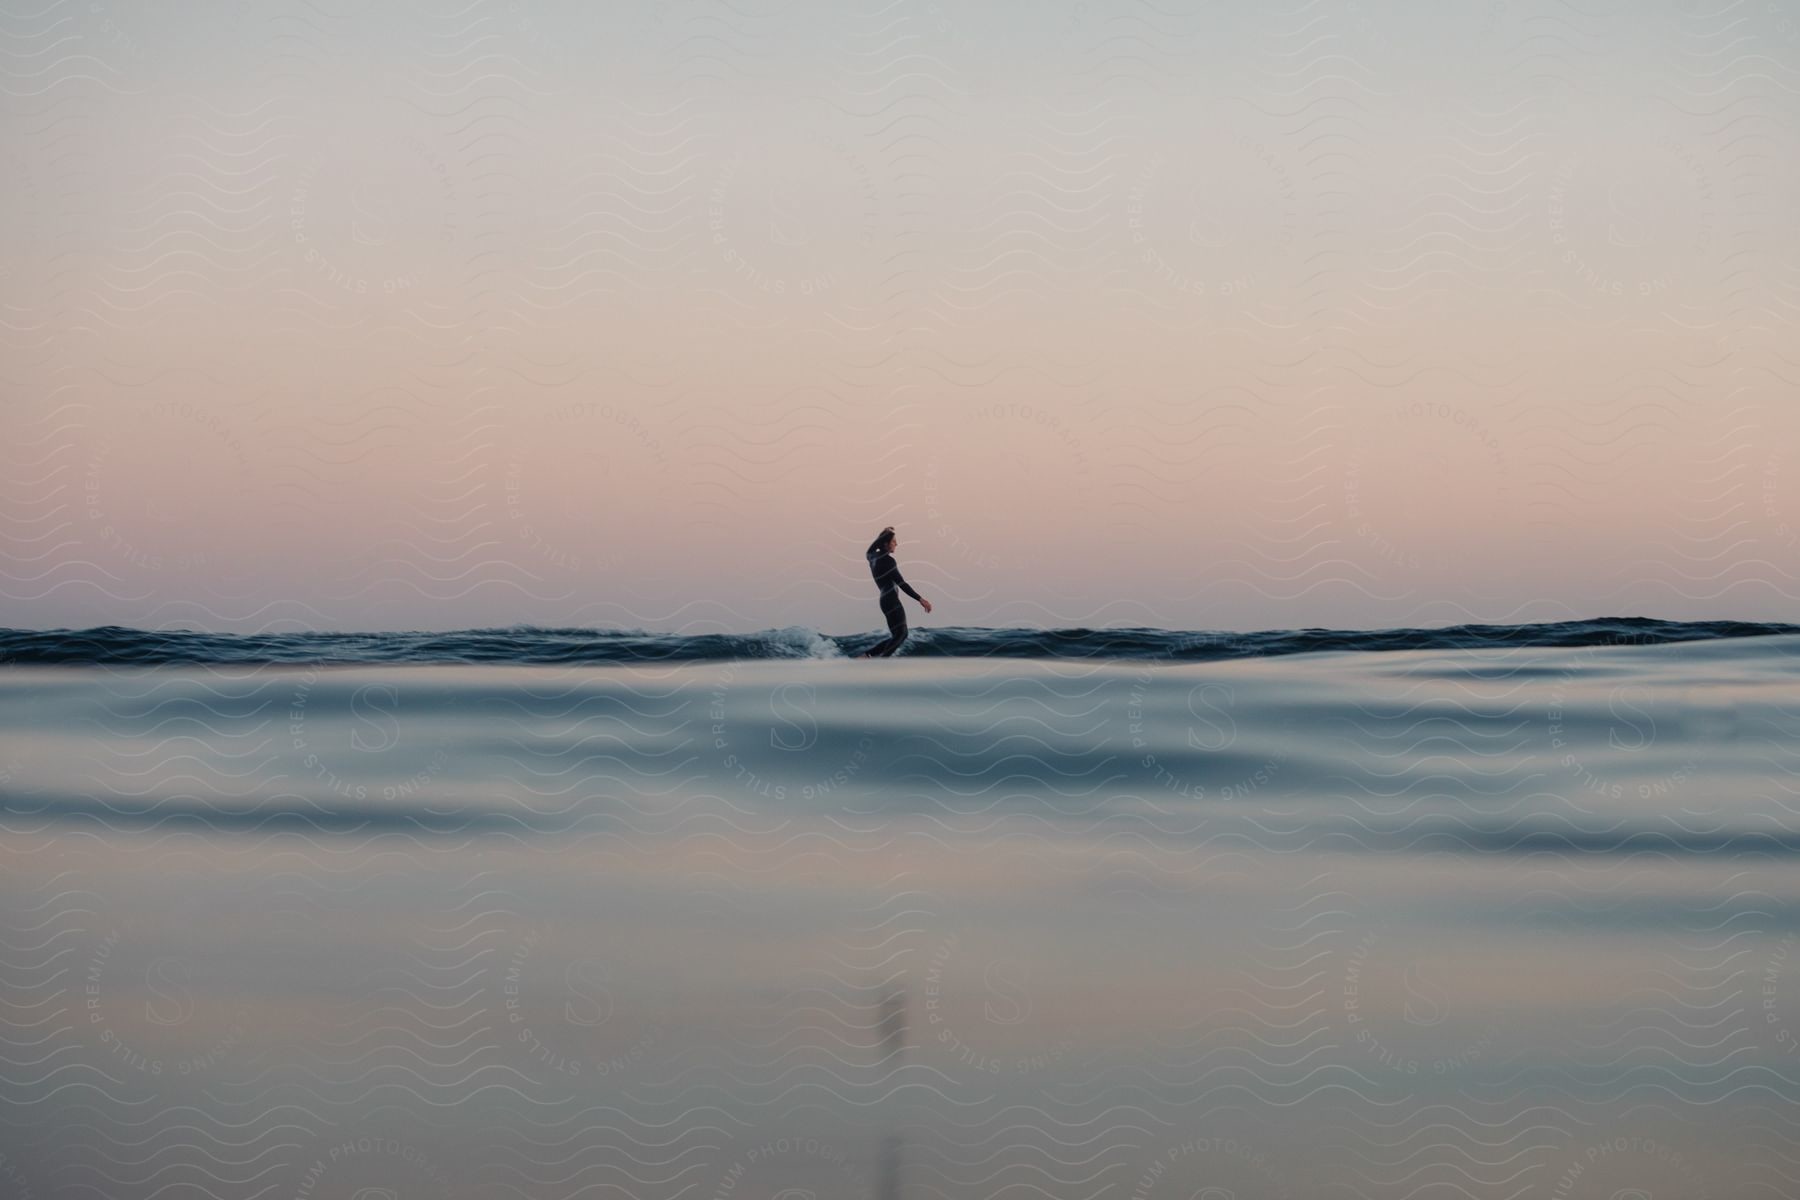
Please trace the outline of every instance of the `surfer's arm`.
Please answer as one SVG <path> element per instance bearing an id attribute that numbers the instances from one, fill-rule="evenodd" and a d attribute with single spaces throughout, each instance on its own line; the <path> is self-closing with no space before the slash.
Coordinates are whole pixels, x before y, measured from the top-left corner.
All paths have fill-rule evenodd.
<path id="1" fill-rule="evenodd" d="M 895 584 L 910 597 L 923 603 L 927 604 L 927 611 L 929 611 L 928 603 L 923 598 L 902 576 L 896 564 L 891 570 L 891 577 Z"/>
<path id="2" fill-rule="evenodd" d="M 873 561 L 878 555 L 892 529 L 883 529 L 872 542 L 865 553 L 866 559 Z"/>

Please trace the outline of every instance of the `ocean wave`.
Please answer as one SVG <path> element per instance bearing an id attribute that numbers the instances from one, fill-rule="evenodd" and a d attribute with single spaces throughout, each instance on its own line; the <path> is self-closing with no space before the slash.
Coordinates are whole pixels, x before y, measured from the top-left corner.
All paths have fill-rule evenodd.
<path id="1" fill-rule="evenodd" d="M 0 665 L 143 665 L 186 664 L 291 665 L 408 663 L 415 664 L 647 664 L 766 659 L 830 659 L 853 656 L 879 640 L 880 634 L 827 635 L 803 625 L 743 634 L 676 634 L 640 630 L 515 627 L 438 632 L 302 632 L 239 634 L 177 630 L 144 630 L 111 626 L 80 630 L 0 630 Z M 917 629 L 899 654 L 903 657 L 1007 658 L 1200 662 L 1330 651 L 1369 652 L 1520 646 L 1567 647 L 1652 644 L 1780 635 L 1800 632 L 1798 625 L 1728 621 L 1680 622 L 1637 617 L 1613 617 L 1552 623 L 1359 630 L 1304 629 L 1249 632 L 1168 630 L 1155 628 L 1063 629 L 949 627 Z"/>

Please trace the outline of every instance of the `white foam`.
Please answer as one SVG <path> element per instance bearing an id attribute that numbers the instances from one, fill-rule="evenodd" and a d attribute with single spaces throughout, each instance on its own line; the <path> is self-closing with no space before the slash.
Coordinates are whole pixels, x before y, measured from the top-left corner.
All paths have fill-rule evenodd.
<path id="1" fill-rule="evenodd" d="M 790 626 L 763 632 L 757 636 L 771 645 L 794 651 L 792 657 L 808 659 L 838 659 L 844 657 L 837 645 L 817 630 L 804 626 Z"/>

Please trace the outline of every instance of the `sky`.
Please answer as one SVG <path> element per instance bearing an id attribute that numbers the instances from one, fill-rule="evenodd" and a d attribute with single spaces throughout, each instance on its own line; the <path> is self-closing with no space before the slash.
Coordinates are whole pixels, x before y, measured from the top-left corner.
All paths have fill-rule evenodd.
<path id="1" fill-rule="evenodd" d="M 1793 620 L 1800 587 L 1800 6 L 1615 2 L 1158 4 L 1114 2 L 359 2 L 34 3 L 0 11 L 0 625 L 258 630 L 594 625 L 701 632 L 805 625 L 839 634 L 881 625 L 862 551 L 882 525 L 898 526 L 903 571 L 938 606 L 930 623 L 1251 628 L 1551 620 L 1607 614 Z"/>

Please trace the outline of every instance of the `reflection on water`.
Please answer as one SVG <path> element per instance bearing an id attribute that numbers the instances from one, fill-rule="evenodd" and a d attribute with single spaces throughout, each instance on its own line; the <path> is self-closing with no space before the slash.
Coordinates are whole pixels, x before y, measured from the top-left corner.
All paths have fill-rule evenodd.
<path id="1" fill-rule="evenodd" d="M 1799 638 L 1708 644 L 1338 655 L 1179 666 L 1069 662 L 713 663 L 661 668 L 17 669 L 0 676 L 6 1083 L 0 1180 L 16 1195 L 355 1197 L 1087 1197 L 1791 1195 L 1800 1075 Z"/>

